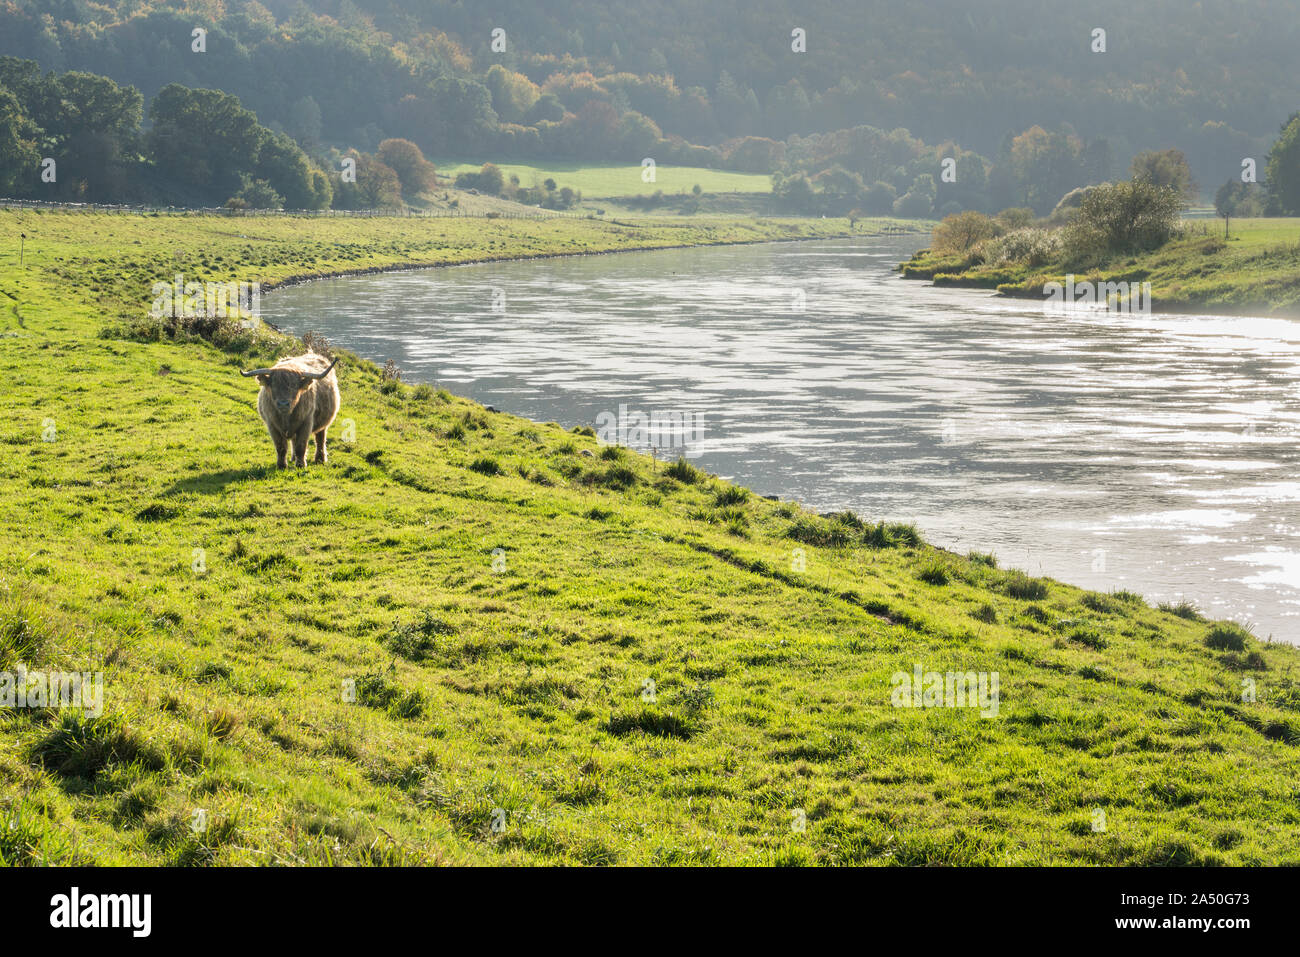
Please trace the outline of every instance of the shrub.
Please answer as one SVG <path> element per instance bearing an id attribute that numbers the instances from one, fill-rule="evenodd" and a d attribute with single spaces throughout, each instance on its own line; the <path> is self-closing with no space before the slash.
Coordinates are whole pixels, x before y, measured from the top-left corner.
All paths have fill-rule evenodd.
<path id="1" fill-rule="evenodd" d="M 1033 578 L 1018 570 L 1007 574 L 1002 583 L 1003 590 L 1011 597 L 1023 600 L 1040 600 L 1046 598 L 1048 593 L 1047 585 L 1039 579 Z"/>
<path id="2" fill-rule="evenodd" d="M 8 670 L 18 662 L 32 663 L 47 643 L 47 636 L 25 607 L 15 604 L 10 604 L 0 614 L 0 670 Z"/>
<path id="3" fill-rule="evenodd" d="M 432 656 L 437 650 L 439 638 L 455 634 L 455 628 L 450 624 L 434 616 L 427 609 L 418 620 L 405 624 L 394 623 L 391 629 L 379 638 L 379 643 L 401 657 L 414 661 L 420 661 Z"/>
<path id="4" fill-rule="evenodd" d="M 1177 227 L 1181 198 L 1175 188 L 1157 186 L 1145 179 L 1099 186 L 1083 198 L 1078 211 L 1064 231 L 1064 247 L 1069 261 L 1077 265 L 1100 263 L 1113 256 L 1130 254 L 1158 248 L 1173 236 Z"/>
<path id="5" fill-rule="evenodd" d="M 60 712 L 58 724 L 33 747 L 32 756 L 50 771 L 68 777 L 92 778 L 111 765 L 138 764 L 147 770 L 160 771 L 166 764 L 165 758 L 157 748 L 115 716 L 90 716 L 81 711 L 69 709 Z"/>
<path id="6" fill-rule="evenodd" d="M 420 717 L 425 713 L 426 703 L 422 693 L 413 690 L 406 692 L 389 680 L 384 674 L 372 673 L 361 677 L 356 683 L 357 701 L 362 705 L 384 711 L 394 718 L 411 719 Z"/>
<path id="7" fill-rule="evenodd" d="M 918 546 L 922 543 L 922 539 L 915 526 L 910 524 L 881 522 L 877 525 L 864 527 L 862 538 L 863 543 L 871 547 L 880 548 L 903 546 Z"/>
<path id="8" fill-rule="evenodd" d="M 624 490 L 633 486 L 637 483 L 637 476 L 631 469 L 625 466 L 618 465 L 608 467 L 603 470 L 594 470 L 586 473 L 581 480 L 587 485 L 596 485 L 617 490 Z"/>
<path id="9" fill-rule="evenodd" d="M 1246 629 L 1234 623 L 1224 623 L 1215 626 L 1210 630 L 1205 639 L 1206 646 L 1215 650 L 1244 651 L 1248 640 L 1252 637 Z"/>
<path id="10" fill-rule="evenodd" d="M 1159 610 L 1190 621 L 1200 621 L 1204 620 L 1197 606 L 1191 602 L 1184 599 L 1176 603 L 1162 602 L 1157 606 Z"/>
<path id="11" fill-rule="evenodd" d="M 679 457 L 676 461 L 667 467 L 665 473 L 668 477 L 685 484 L 698 484 L 704 480 L 705 474 L 685 460 L 683 457 Z"/>
<path id="12" fill-rule="evenodd" d="M 304 348 L 319 355 L 332 358 L 333 356 L 330 350 L 330 343 L 328 339 L 322 335 L 314 331 L 309 331 L 303 335 L 302 340 Z"/>
<path id="13" fill-rule="evenodd" d="M 997 224 L 985 214 L 973 210 L 969 210 L 945 217 L 932 231 L 932 251 L 939 255 L 965 255 L 979 242 L 994 237 L 998 231 Z"/>
<path id="14" fill-rule="evenodd" d="M 925 583 L 937 586 L 948 585 L 950 578 L 948 567 L 940 561 L 932 561 L 921 568 L 916 577 Z"/>
<path id="15" fill-rule="evenodd" d="M 1021 229 L 1030 225 L 1035 221 L 1036 217 L 1033 209 L 1028 207 L 1011 207 L 1003 210 L 996 215 L 995 219 L 1004 229 L 1011 230 Z"/>
<path id="16" fill-rule="evenodd" d="M 714 501 L 717 506 L 721 507 L 744 504 L 749 498 L 749 491 L 741 487 L 728 485 L 720 488 L 715 493 Z"/>
<path id="17" fill-rule="evenodd" d="M 806 544 L 822 547 L 841 547 L 850 543 L 853 537 L 851 531 L 842 523 L 816 519 L 810 516 L 800 516 L 785 533 L 787 537 Z"/>
<path id="18" fill-rule="evenodd" d="M 979 247 L 979 254 L 985 262 L 994 265 L 1020 264 L 1035 268 L 1043 265 L 1059 257 L 1062 250 L 1062 239 L 1059 231 L 1027 227 L 1009 232 L 1000 237 L 982 242 Z"/>

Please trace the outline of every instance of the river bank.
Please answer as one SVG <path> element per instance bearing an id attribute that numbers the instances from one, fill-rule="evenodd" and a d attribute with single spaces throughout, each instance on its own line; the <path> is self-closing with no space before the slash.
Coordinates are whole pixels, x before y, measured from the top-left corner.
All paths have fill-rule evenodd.
<path id="1" fill-rule="evenodd" d="M 1198 220 L 1186 222 L 1187 234 L 1150 253 L 1141 254 L 1100 269 L 1079 270 L 1075 280 L 1095 283 L 1151 283 L 1151 310 L 1165 313 L 1188 312 L 1208 315 L 1300 317 L 1300 219 L 1233 219 L 1228 239 L 1224 240 L 1222 226 Z M 1061 261 L 1032 266 L 1021 263 L 998 264 L 969 264 L 963 257 L 933 255 L 927 248 L 897 267 L 904 278 L 932 280 L 936 285 L 993 290 L 1006 297 L 1043 301 L 1047 283 L 1063 283 L 1072 271 Z"/>

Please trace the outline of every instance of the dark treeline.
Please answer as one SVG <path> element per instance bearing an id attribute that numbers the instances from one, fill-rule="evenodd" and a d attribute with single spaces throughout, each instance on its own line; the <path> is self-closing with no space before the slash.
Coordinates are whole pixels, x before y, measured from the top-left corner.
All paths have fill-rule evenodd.
<path id="1" fill-rule="evenodd" d="M 628 162 L 698 165 L 779 174 L 775 187 L 790 206 L 818 212 L 846 207 L 926 216 L 952 209 L 1026 206 L 1046 214 L 1071 189 L 1127 174 L 1131 158 L 1145 150 L 1181 150 L 1193 179 L 1212 189 L 1237 173 L 1243 157 L 1261 158 L 1278 123 L 1300 103 L 1300 80 L 1290 68 L 1300 21 L 1296 0 L 1243 10 L 1240 4 L 1209 0 L 1189 15 L 1180 0 L 1092 3 L 1084 20 L 1069 0 L 1008 0 L 976 7 L 952 0 L 922 4 L 708 0 L 571 0 L 542 4 L 512 0 L 400 2 L 396 0 L 198 0 L 3 0 L 0 4 L 0 53 L 33 59 L 46 71 L 96 74 L 114 80 L 101 141 L 83 146 L 70 142 L 56 99 L 28 100 L 6 83 L 19 105 L 0 105 L 12 141 L 83 150 L 78 188 L 96 199 L 131 186 L 127 162 L 96 163 L 94 150 L 128 144 L 133 86 L 142 127 L 138 155 L 150 175 L 133 181 L 137 189 L 176 196 L 281 198 L 286 205 L 362 202 L 336 175 L 345 153 L 376 174 L 359 192 L 391 199 L 397 187 L 375 161 L 382 142 L 402 138 L 430 156 Z M 183 159 L 153 132 L 158 95 L 170 87 L 163 114 L 182 108 L 173 86 L 233 94 L 260 131 L 237 141 L 252 153 L 200 183 L 167 165 Z M 288 143 L 332 181 L 335 197 L 299 164 Z M 1106 28 L 1106 53 L 1091 52 L 1094 27 Z M 943 159 L 956 159 L 956 180 L 945 182 L 939 166 Z M 792 29 L 806 30 L 806 52 L 792 51 Z M 206 31 L 196 52 L 195 29 Z"/>

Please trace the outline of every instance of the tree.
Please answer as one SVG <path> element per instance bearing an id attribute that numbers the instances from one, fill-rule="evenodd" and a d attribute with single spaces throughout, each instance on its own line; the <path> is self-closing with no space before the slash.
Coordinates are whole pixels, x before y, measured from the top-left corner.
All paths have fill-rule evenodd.
<path id="1" fill-rule="evenodd" d="M 255 179 L 244 173 L 241 182 L 241 190 L 226 203 L 228 208 L 249 209 L 282 209 L 285 204 L 284 198 L 264 179 Z"/>
<path id="2" fill-rule="evenodd" d="M 192 90 L 177 84 L 168 84 L 152 101 L 149 112 L 153 125 L 147 137 L 148 150 L 156 169 L 171 181 L 192 189 L 201 197 L 214 198 L 231 195 L 242 187 L 241 174 L 254 168 L 259 147 L 270 132 L 259 126 L 255 114 L 243 108 L 238 98 L 216 90 Z"/>
<path id="3" fill-rule="evenodd" d="M 281 197 L 282 206 L 291 209 L 319 209 L 328 206 L 328 196 L 321 196 L 318 183 L 314 175 L 314 169 L 305 154 L 286 134 L 268 132 L 258 149 L 257 161 L 252 171 L 254 178 L 267 182 Z"/>
<path id="4" fill-rule="evenodd" d="M 897 198 L 897 191 L 893 185 L 882 181 L 877 181 L 864 190 L 862 197 L 862 208 L 868 215 L 888 215 L 892 212 L 894 203 Z"/>
<path id="5" fill-rule="evenodd" d="M 479 172 L 479 191 L 494 195 L 500 195 L 504 188 L 504 176 L 498 167 L 491 163 L 484 163 Z"/>
<path id="6" fill-rule="evenodd" d="M 929 174 L 922 174 L 916 178 L 907 193 L 897 199 L 892 207 L 895 215 L 906 218 L 924 218 L 932 215 L 934 200 L 937 189 L 933 176 Z"/>
<path id="7" fill-rule="evenodd" d="M 9 195 L 17 194 L 22 195 L 30 194 L 39 179 L 38 165 L 40 158 L 35 142 L 37 131 L 35 126 L 22 112 L 17 97 L 6 89 L 0 89 L 0 190 Z"/>
<path id="8" fill-rule="evenodd" d="M 535 126 L 545 122 L 559 122 L 564 119 L 565 111 L 562 101 L 553 93 L 548 92 L 541 95 L 528 110 L 523 118 L 525 124 Z"/>
<path id="9" fill-rule="evenodd" d="M 435 166 L 429 162 L 416 144 L 406 139 L 389 138 L 379 144 L 377 154 L 379 160 L 389 167 L 396 173 L 401 184 L 402 193 L 406 198 L 411 199 L 428 190 L 434 189 L 437 184 Z"/>
<path id="10" fill-rule="evenodd" d="M 334 190 L 333 204 L 335 208 L 348 209 L 377 209 L 398 207 L 402 205 L 401 185 L 396 173 L 374 155 L 351 150 L 346 155 L 355 162 L 355 182 L 340 182 Z"/>
<path id="11" fill-rule="evenodd" d="M 814 186 L 818 188 L 822 196 L 825 209 L 830 212 L 843 212 L 856 206 L 858 198 L 864 189 L 863 183 L 858 175 L 836 165 L 817 174 L 813 179 Z"/>
<path id="12" fill-rule="evenodd" d="M 743 137 L 726 152 L 726 158 L 729 168 L 745 172 L 772 173 L 780 169 L 785 157 L 785 144 L 764 137 Z"/>
<path id="13" fill-rule="evenodd" d="M 120 196 L 125 190 L 128 176 L 137 161 L 139 129 L 142 117 L 143 98 L 136 88 L 120 86 L 106 77 L 79 72 L 48 76 L 42 94 L 41 120 L 45 135 L 44 149 L 57 160 L 61 182 L 75 185 L 79 194 L 88 199 L 104 201 Z"/>
<path id="14" fill-rule="evenodd" d="M 499 64 L 493 64 L 486 73 L 485 84 L 491 95 L 492 106 L 502 121 L 510 123 L 521 123 L 540 97 L 542 91 L 524 75 L 510 70 Z"/>
<path id="15" fill-rule="evenodd" d="M 814 212 L 815 196 L 811 182 L 806 175 L 801 173 L 790 176 L 773 175 L 773 193 L 776 198 L 796 212 L 809 213 Z"/>
<path id="16" fill-rule="evenodd" d="M 1241 197 L 1237 187 L 1245 187 L 1244 183 L 1231 179 L 1226 182 L 1216 191 L 1215 200 L 1215 208 L 1217 213 L 1225 222 L 1225 240 L 1229 235 L 1229 219 L 1235 213 L 1237 205 Z"/>
<path id="17" fill-rule="evenodd" d="M 1219 188 L 1215 196 L 1215 207 L 1219 216 L 1225 219 L 1225 240 L 1228 236 L 1229 221 L 1232 216 L 1245 217 L 1264 215 L 1267 204 L 1261 187 L 1257 184 L 1249 184 L 1236 179 L 1230 179 Z"/>
<path id="18" fill-rule="evenodd" d="M 1114 255 L 1125 255 L 1157 248 L 1170 239 L 1176 229 L 1182 200 L 1177 190 L 1171 186 L 1158 186 L 1145 178 L 1094 187 L 1083 199 L 1076 215 L 1065 229 L 1064 243 L 1069 259 L 1080 265 L 1101 262 Z"/>
<path id="19" fill-rule="evenodd" d="M 1266 166 L 1266 180 L 1271 198 L 1278 211 L 1286 215 L 1300 215 L 1300 112 L 1295 112 L 1283 126 L 1276 141 L 1271 145 Z"/>
<path id="20" fill-rule="evenodd" d="M 1169 187 L 1174 189 L 1184 201 L 1189 202 L 1195 199 L 1197 194 L 1197 187 L 1185 156 L 1181 150 L 1169 149 L 1160 151 L 1144 151 L 1133 158 L 1130 172 L 1133 179 L 1145 180 L 1158 187 Z"/>
<path id="21" fill-rule="evenodd" d="M 964 255 L 979 242 L 997 236 L 998 229 L 994 221 L 984 214 L 974 211 L 965 211 L 947 216 L 934 228 L 932 235 L 932 248 L 936 253 L 945 254 Z"/>
<path id="22" fill-rule="evenodd" d="M 495 164 L 485 163 L 478 172 L 466 172 L 458 174 L 455 181 L 456 188 L 467 189 L 476 189 L 481 193 L 492 195 L 500 195 L 505 187 L 505 178 L 501 171 Z"/>
<path id="23" fill-rule="evenodd" d="M 1021 200 L 1039 215 L 1047 215 L 1064 194 L 1082 183 L 1084 178 L 1082 157 L 1083 145 L 1077 138 L 1060 133 L 1049 133 L 1039 126 L 1034 126 L 1012 139 L 1009 145 L 1007 160 Z M 1000 203 L 1002 196 L 995 199 Z"/>

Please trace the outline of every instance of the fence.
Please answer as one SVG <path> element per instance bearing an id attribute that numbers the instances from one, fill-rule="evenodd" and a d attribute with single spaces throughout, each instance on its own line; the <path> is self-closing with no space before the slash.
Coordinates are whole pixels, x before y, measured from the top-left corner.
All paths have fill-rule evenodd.
<path id="1" fill-rule="evenodd" d="M 538 209 L 532 210 L 488 210 L 473 212 L 457 208 L 419 210 L 406 207 L 360 210 L 335 210 L 231 209 L 224 207 L 188 207 L 79 203 L 0 198 L 0 209 L 46 209 L 140 215 L 205 216 L 237 217 L 242 216 L 273 216 L 327 218 L 377 218 L 381 217 L 428 218 L 540 219 L 559 218 L 594 218 L 594 213 Z"/>

